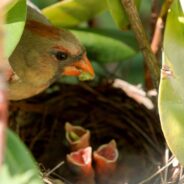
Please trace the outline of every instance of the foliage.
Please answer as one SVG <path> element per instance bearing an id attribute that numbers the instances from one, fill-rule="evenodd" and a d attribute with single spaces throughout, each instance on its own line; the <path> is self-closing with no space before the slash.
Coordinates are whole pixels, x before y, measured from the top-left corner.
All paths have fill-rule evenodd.
<path id="1" fill-rule="evenodd" d="M 128 58 L 132 57 L 137 53 L 136 44 L 134 36 L 130 33 L 122 33 L 118 35 L 117 36 L 118 31 L 108 30 L 110 31 L 94 29 L 84 29 L 82 30 L 72 30 L 72 31 L 84 45 L 91 60 L 96 61 L 100 63 L 107 63 L 120 62 L 125 60 Z M 116 36 L 118 38 L 115 38 L 115 34 Z M 114 37 L 113 35 L 114 32 Z"/>
<path id="2" fill-rule="evenodd" d="M 119 0 L 107 0 L 108 7 L 111 13 L 114 18 L 115 21 L 119 28 L 120 27 L 122 29 L 124 29 L 128 27 L 129 23 L 129 22 L 124 9 L 121 4 L 121 1 Z M 135 0 L 135 2 L 137 6 L 138 8 L 139 6 L 141 1 L 139 0 Z"/>
<path id="3" fill-rule="evenodd" d="M 15 2 L 11 7 L 10 6 L 7 12 L 6 22 L 5 29 L 6 34 L 5 39 L 5 54 L 7 57 L 11 55 L 11 54 L 15 48 L 21 37 L 22 33 L 24 29 L 25 22 L 26 16 L 26 0 L 18 0 L 16 4 Z"/>
<path id="4" fill-rule="evenodd" d="M 102 1 L 94 0 L 90 0 L 86 1 L 82 0 L 72 0 L 68 1 L 62 1 L 50 6 L 43 9 L 43 13 L 52 23 L 53 24 L 57 26 L 70 27 L 78 25 L 80 23 L 90 19 L 91 18 L 95 17 L 94 16 L 107 8 L 106 4 L 106 0 L 100 0 Z"/>
<path id="5" fill-rule="evenodd" d="M 40 175 L 39 177 L 39 172 L 35 162 L 31 155 L 25 146 L 18 137 L 14 133 L 9 130 L 7 132 L 7 141 L 5 153 L 5 159 L 2 167 L 0 171 L 0 175 L 1 181 L 4 184 L 8 184 L 12 183 L 17 184 L 42 184 Z"/>
<path id="6" fill-rule="evenodd" d="M 183 1 L 175 0 L 168 14 L 165 33 L 164 36 L 164 49 L 163 56 L 162 73 L 160 85 L 159 96 L 159 111 L 161 120 L 162 128 L 166 138 L 166 140 L 170 148 L 177 157 L 182 164 L 184 164 L 184 126 L 183 122 L 184 116 L 184 95 L 183 88 L 184 80 L 183 71 L 184 65 L 183 61 L 184 55 L 183 49 L 184 45 L 184 37 L 183 33 L 184 27 L 184 16 Z"/>

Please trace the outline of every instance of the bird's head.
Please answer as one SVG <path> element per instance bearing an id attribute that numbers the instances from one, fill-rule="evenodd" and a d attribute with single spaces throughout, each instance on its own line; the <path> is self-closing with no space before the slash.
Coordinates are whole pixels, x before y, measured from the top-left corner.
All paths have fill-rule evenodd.
<path id="1" fill-rule="evenodd" d="M 84 48 L 81 44 L 75 37 L 73 34 L 66 30 L 62 29 L 58 29 L 52 26 L 41 23 L 34 20 L 29 20 L 26 25 L 26 29 L 33 34 L 39 36 L 42 45 L 37 45 L 38 47 L 42 47 L 42 52 L 44 53 L 42 56 L 41 63 L 43 67 L 47 71 L 48 69 L 48 79 L 49 77 L 49 71 L 48 67 L 44 67 L 49 64 L 51 69 L 53 66 L 57 71 L 56 73 L 60 75 L 71 76 L 78 76 L 80 80 L 89 80 L 94 78 L 94 71 L 92 66 L 86 55 L 86 52 Z M 49 42 L 49 48 L 47 45 Z M 37 64 L 38 66 L 38 63 L 34 63 Z M 36 58 L 36 53 L 35 56 Z"/>

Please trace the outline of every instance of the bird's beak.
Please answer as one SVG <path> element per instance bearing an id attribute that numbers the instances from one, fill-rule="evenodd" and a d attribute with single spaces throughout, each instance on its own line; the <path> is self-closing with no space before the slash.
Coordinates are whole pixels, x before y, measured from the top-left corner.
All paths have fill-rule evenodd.
<path id="1" fill-rule="evenodd" d="M 70 65 L 65 67 L 64 70 L 63 75 L 68 76 L 78 76 L 79 78 L 79 80 L 92 80 L 94 77 L 95 76 L 93 67 L 92 66 L 86 55 L 85 53 L 80 60 Z"/>

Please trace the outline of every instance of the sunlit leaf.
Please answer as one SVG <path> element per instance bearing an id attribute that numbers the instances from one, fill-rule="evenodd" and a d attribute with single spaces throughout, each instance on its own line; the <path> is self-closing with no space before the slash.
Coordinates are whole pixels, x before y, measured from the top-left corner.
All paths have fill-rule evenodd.
<path id="1" fill-rule="evenodd" d="M 3 165 L 5 170 L 0 170 L 0 174 L 1 180 L 3 176 L 5 181 L 11 181 L 16 180 L 17 184 L 28 184 L 26 183 L 33 184 L 42 184 L 41 178 L 39 175 L 39 171 L 33 158 L 27 149 L 21 141 L 14 133 L 9 130 L 7 133 L 7 141 L 5 153 L 5 160 Z M 11 182 L 10 182 L 6 184 L 13 183 Z M 18 183 L 19 180 L 20 183 Z M 5 184 L 4 181 L 3 184 Z"/>
<path id="2" fill-rule="evenodd" d="M 26 184 L 30 182 L 32 177 L 33 177 L 32 173 L 30 172 L 29 172 L 22 174 L 18 174 L 14 176 L 12 176 L 6 165 L 3 165 L 0 171 L 0 175 L 1 181 L 2 184 L 12 184 L 10 183 L 17 184 Z"/>
<path id="3" fill-rule="evenodd" d="M 5 13 L 6 13 L 16 4 L 18 0 L 8 0 L 8 3 L 5 8 Z"/>
<path id="4" fill-rule="evenodd" d="M 169 10 L 166 24 L 166 28 L 164 36 L 164 48 L 163 59 L 161 80 L 160 84 L 159 97 L 159 110 L 162 128 L 167 142 L 170 148 L 182 164 L 184 164 L 184 121 L 183 123 L 184 117 L 184 77 L 183 73 L 184 69 L 184 60 L 183 62 L 184 54 L 184 24 L 179 19 L 184 16 L 184 14 L 179 0 L 175 0 L 172 5 L 171 9 Z"/>
<path id="5" fill-rule="evenodd" d="M 92 18 L 96 15 L 103 11 L 103 10 L 107 9 L 106 0 L 64 0 L 66 1 L 62 1 L 43 9 L 43 13 L 52 23 L 53 24 L 57 26 L 68 27 L 76 26 L 77 25 Z"/>
<path id="6" fill-rule="evenodd" d="M 7 13 L 7 15 L 5 27 L 5 54 L 8 58 L 9 57 L 15 48 L 21 37 L 22 33 L 23 32 L 26 18 L 26 0 L 19 0 Z"/>
<path id="7" fill-rule="evenodd" d="M 129 23 L 128 19 L 126 15 L 125 11 L 121 2 L 121 0 L 107 0 L 108 7 L 111 13 L 112 17 L 113 17 L 115 22 L 116 22 L 117 26 L 121 28 L 122 29 L 128 28 L 127 27 Z M 135 2 L 137 6 L 138 7 L 139 7 L 141 0 L 135 0 Z"/>

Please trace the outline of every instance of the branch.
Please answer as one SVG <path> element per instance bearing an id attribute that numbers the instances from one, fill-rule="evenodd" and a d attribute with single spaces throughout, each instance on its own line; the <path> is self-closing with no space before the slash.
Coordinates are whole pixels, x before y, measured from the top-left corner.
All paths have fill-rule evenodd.
<path id="1" fill-rule="evenodd" d="M 168 10 L 169 9 L 171 4 L 172 4 L 173 0 L 165 0 L 162 6 L 160 14 L 157 20 L 154 33 L 153 38 L 151 44 L 151 48 L 154 54 L 156 54 L 158 51 L 160 47 L 162 39 L 162 33 L 164 26 L 164 20 L 167 14 Z"/>
<path id="2" fill-rule="evenodd" d="M 155 28 L 151 44 L 151 49 L 154 54 L 156 54 L 158 51 L 160 47 L 162 39 L 162 32 L 164 27 L 164 23 L 162 18 L 161 17 L 157 17 L 159 18 L 157 19 Z"/>
<path id="3" fill-rule="evenodd" d="M 136 7 L 134 3 L 134 0 L 121 0 L 123 6 L 128 16 L 131 27 L 134 32 L 140 48 L 141 49 L 147 65 L 150 71 L 152 79 L 156 88 L 157 90 L 159 85 L 160 71 L 159 64 L 155 56 L 152 52 L 150 47 L 148 39 L 145 32 L 142 24 Z"/>
<path id="4" fill-rule="evenodd" d="M 168 9 L 169 9 L 171 4 L 172 4 L 173 0 L 165 0 L 162 6 L 161 11 L 159 16 L 162 18 L 163 18 L 167 15 Z"/>

